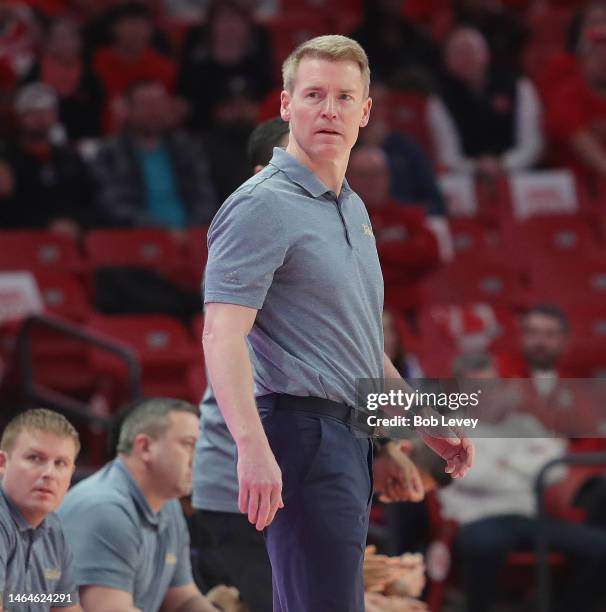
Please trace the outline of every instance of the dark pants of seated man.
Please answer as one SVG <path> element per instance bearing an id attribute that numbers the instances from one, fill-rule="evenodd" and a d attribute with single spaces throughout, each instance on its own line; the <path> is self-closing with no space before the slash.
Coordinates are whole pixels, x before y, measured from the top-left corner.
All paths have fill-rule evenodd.
<path id="1" fill-rule="evenodd" d="M 272 579 L 271 568 L 263 536 L 248 520 L 246 515 L 233 513 L 198 510 L 191 516 L 192 551 L 194 570 L 198 570 L 204 591 L 220 584 L 232 585 L 238 588 L 241 598 L 251 612 L 272 612 Z"/>
<path id="2" fill-rule="evenodd" d="M 518 515 L 500 515 L 472 522 L 461 527 L 454 544 L 457 555 L 462 561 L 468 612 L 490 612 L 496 597 L 498 576 L 510 552 L 534 551 L 538 526 L 536 519 Z M 544 521 L 550 551 L 561 552 L 570 566 L 565 583 L 561 585 L 563 591 L 552 599 L 552 609 L 563 612 L 572 612 L 576 611 L 591 612 L 599 603 L 604 601 L 605 591 L 604 569 L 606 565 L 606 531 L 585 525 L 550 519 Z"/>
<path id="3" fill-rule="evenodd" d="M 282 472 L 284 508 L 279 510 L 273 522 L 266 530 L 266 541 L 273 574 L 273 612 L 364 612 L 363 562 L 372 492 L 372 446 L 369 437 L 362 437 L 338 419 L 308 411 L 288 410 L 288 396 L 280 396 L 280 408 L 276 410 L 274 400 L 258 399 L 263 424 L 270 444 Z"/>

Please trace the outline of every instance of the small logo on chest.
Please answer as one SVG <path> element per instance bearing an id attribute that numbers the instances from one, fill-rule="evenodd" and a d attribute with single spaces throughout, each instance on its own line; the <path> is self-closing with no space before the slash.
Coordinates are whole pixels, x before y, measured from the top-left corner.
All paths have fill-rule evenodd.
<path id="1" fill-rule="evenodd" d="M 177 561 L 177 559 L 175 555 L 171 553 L 167 553 L 165 559 L 165 565 L 176 565 Z"/>
<path id="2" fill-rule="evenodd" d="M 372 237 L 374 237 L 371 226 L 368 224 L 364 223 L 362 226 L 362 229 L 365 235 Z"/>

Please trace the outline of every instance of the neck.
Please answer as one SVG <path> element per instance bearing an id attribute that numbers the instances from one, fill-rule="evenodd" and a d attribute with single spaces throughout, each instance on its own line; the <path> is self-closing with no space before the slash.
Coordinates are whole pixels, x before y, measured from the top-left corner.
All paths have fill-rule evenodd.
<path id="1" fill-rule="evenodd" d="M 331 158 L 312 159 L 299 145 L 291 136 L 286 151 L 309 169 L 332 191 L 338 196 L 341 190 L 349 159 L 349 150 L 343 157 Z"/>
<path id="2" fill-rule="evenodd" d="M 31 150 L 46 150 L 50 148 L 50 143 L 47 135 L 42 136 L 40 135 L 28 135 L 24 134 L 21 138 L 21 144 L 23 148 Z"/>
<path id="3" fill-rule="evenodd" d="M 126 62 L 133 62 L 137 60 L 142 55 L 142 51 L 140 49 L 120 46 L 115 45 L 114 48 L 116 53 L 120 58 Z"/>
<path id="4" fill-rule="evenodd" d="M 30 514 L 21 510 L 20 510 L 23 517 L 30 527 L 34 529 L 38 528 L 40 524 L 44 521 L 46 515 L 41 515 L 38 513 L 34 514 Z"/>
<path id="5" fill-rule="evenodd" d="M 156 514 L 169 499 L 156 490 L 154 486 L 154 480 L 147 470 L 145 465 L 134 457 L 126 456 L 120 456 L 121 460 L 128 470 L 143 494 L 152 511 Z"/>
<path id="6" fill-rule="evenodd" d="M 132 135 L 135 142 L 138 147 L 145 150 L 149 151 L 153 151 L 160 145 L 161 141 L 161 136 L 157 134 L 145 133 L 137 133 L 133 132 Z"/>

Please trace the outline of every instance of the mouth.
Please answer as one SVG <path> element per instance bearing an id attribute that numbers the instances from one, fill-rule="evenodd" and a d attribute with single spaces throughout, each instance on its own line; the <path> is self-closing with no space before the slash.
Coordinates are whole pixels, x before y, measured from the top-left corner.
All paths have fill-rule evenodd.
<path id="1" fill-rule="evenodd" d="M 320 130 L 317 132 L 318 134 L 329 135 L 339 136 L 341 134 L 340 133 L 334 130 L 326 129 L 322 130 Z"/>
<path id="2" fill-rule="evenodd" d="M 54 496 L 54 492 L 51 490 L 47 488 L 42 487 L 38 487 L 34 489 L 34 492 L 40 494 L 45 495 Z"/>

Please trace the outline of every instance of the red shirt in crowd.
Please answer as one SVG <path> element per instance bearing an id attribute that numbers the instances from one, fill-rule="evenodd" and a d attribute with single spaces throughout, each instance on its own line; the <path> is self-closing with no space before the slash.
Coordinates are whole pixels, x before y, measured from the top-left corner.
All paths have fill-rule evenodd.
<path id="1" fill-rule="evenodd" d="M 547 116 L 546 128 L 552 144 L 551 148 L 551 160 L 554 165 L 569 167 L 576 173 L 579 179 L 586 182 L 594 180 L 594 171 L 583 163 L 573 151 L 569 141 L 575 133 L 581 130 L 587 130 L 599 141 L 606 150 L 606 96 L 601 94 L 590 88 L 580 74 L 575 74 L 563 83 L 550 97 L 550 105 Z"/>
<path id="2" fill-rule="evenodd" d="M 118 106 L 120 97 L 124 94 L 132 83 L 144 80 L 153 80 L 162 82 L 170 93 L 175 89 L 177 68 L 173 61 L 150 48 L 146 49 L 135 61 L 126 61 L 110 46 L 97 51 L 94 61 L 94 68 L 103 83 L 106 98 L 106 105 L 104 113 L 104 127 L 107 132 L 116 127 L 119 111 Z"/>
<path id="3" fill-rule="evenodd" d="M 369 212 L 385 283 L 385 302 L 398 310 L 416 308 L 420 299 L 418 281 L 437 267 L 440 263 L 439 249 L 436 237 L 426 224 L 424 211 L 417 207 L 407 207 L 391 202 L 382 207 L 369 209 Z"/>

